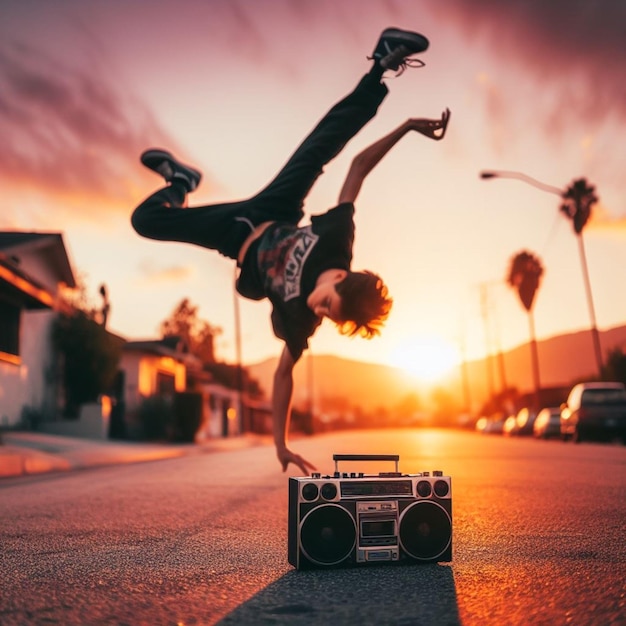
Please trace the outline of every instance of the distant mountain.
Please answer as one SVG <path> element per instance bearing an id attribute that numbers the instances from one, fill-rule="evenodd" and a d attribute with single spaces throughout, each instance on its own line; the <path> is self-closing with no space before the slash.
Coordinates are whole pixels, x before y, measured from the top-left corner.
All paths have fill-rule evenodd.
<path id="1" fill-rule="evenodd" d="M 297 363 L 294 373 L 294 405 L 299 406 L 307 406 L 313 388 L 316 398 L 332 399 L 340 403 L 341 399 L 348 398 L 351 405 L 356 405 L 369 409 L 397 404 L 398 400 L 415 391 L 415 382 L 409 379 L 402 370 L 389 366 L 346 359 L 331 355 L 306 355 Z M 273 375 L 277 362 L 276 357 L 248 367 L 252 377 L 257 379 L 268 395 L 272 388 Z"/>
<path id="2" fill-rule="evenodd" d="M 308 406 L 313 389 L 317 407 L 321 398 L 330 399 L 371 410 L 381 407 L 390 408 L 396 406 L 412 394 L 425 398 L 432 389 L 418 384 L 400 369 L 384 365 L 351 360 L 329 355 L 305 355 L 295 368 L 294 406 Z M 539 370 L 541 387 L 568 386 L 579 380 L 596 376 L 597 370 L 590 330 L 585 330 L 552 337 L 538 342 Z M 475 407 L 485 400 L 490 389 L 501 391 L 503 374 L 507 386 L 516 388 L 522 394 L 533 390 L 530 345 L 524 344 L 500 355 L 492 355 L 487 363 L 485 359 L 467 362 L 465 370 L 470 394 L 470 403 Z M 604 358 L 614 348 L 626 349 L 626 325 L 600 332 L 600 339 Z M 246 367 L 269 395 L 277 359 L 273 358 Z M 440 385 L 446 387 L 463 404 L 463 384 L 461 367 Z"/>
<path id="3" fill-rule="evenodd" d="M 566 385 L 583 378 L 591 378 L 598 375 L 591 331 L 586 330 L 555 336 L 538 342 L 539 373 L 541 386 L 557 386 Z M 529 344 L 523 344 L 503 354 L 504 369 L 508 384 L 529 392 L 533 386 L 531 363 L 531 353 Z M 626 325 L 600 332 L 600 342 L 604 360 L 610 351 L 616 348 L 626 349 Z M 480 367 L 486 372 L 486 364 L 482 359 Z M 481 377 L 484 384 L 486 374 Z M 501 379 L 497 377 L 498 385 Z"/>

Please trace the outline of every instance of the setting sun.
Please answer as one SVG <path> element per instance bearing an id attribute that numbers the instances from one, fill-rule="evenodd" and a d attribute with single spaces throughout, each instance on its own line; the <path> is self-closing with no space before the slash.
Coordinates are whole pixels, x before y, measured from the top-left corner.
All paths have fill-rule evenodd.
<path id="1" fill-rule="evenodd" d="M 459 363 L 460 357 L 458 351 L 454 346 L 437 336 L 414 336 L 405 339 L 402 344 L 396 347 L 391 354 L 391 364 L 402 369 L 422 382 L 433 383 L 449 373 L 451 369 Z"/>

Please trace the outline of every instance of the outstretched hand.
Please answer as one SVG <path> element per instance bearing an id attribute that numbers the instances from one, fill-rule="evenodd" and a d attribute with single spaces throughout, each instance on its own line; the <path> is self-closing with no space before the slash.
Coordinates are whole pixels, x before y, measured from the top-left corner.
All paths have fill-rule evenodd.
<path id="1" fill-rule="evenodd" d="M 310 470 L 316 470 L 316 467 L 299 455 L 292 452 L 286 448 L 283 450 L 276 451 L 284 473 L 287 469 L 289 464 L 292 463 L 298 467 L 302 471 L 303 475 L 308 475 Z"/>
<path id="2" fill-rule="evenodd" d="M 441 119 L 434 120 L 432 119 L 414 118 L 410 119 L 411 128 L 419 132 L 425 136 L 437 141 L 442 139 L 445 135 L 450 116 L 450 110 L 447 108 L 442 114 Z"/>

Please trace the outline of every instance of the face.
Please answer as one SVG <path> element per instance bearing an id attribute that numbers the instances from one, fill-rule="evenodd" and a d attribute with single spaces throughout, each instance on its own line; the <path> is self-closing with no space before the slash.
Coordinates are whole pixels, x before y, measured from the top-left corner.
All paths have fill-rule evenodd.
<path id="1" fill-rule="evenodd" d="M 307 302 L 309 306 L 318 317 L 327 317 L 336 323 L 340 323 L 344 321 L 341 317 L 341 313 L 342 301 L 340 296 L 337 292 L 333 283 L 326 283 L 317 287 L 312 293 Z"/>
<path id="2" fill-rule="evenodd" d="M 319 316 L 324 316 L 329 318 L 333 321 L 339 323 L 343 321 L 341 318 L 341 307 L 342 303 L 341 298 L 335 289 L 333 285 L 323 297 L 317 308 L 318 309 L 313 311 Z"/>

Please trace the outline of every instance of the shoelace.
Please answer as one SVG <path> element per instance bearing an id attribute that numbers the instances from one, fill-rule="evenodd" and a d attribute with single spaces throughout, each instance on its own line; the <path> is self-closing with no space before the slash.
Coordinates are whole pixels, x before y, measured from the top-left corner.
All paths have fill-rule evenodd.
<path id="1" fill-rule="evenodd" d="M 397 71 L 396 76 L 402 75 L 407 68 L 419 68 L 425 66 L 425 62 L 420 59 L 414 58 L 405 58 L 400 64 Z"/>
<path id="2" fill-rule="evenodd" d="M 397 71 L 395 75 L 397 77 L 403 74 L 407 68 L 419 68 L 425 66 L 425 62 L 420 59 L 416 58 L 405 58 L 399 65 Z M 376 58 L 372 56 L 368 56 L 367 59 L 369 60 L 373 60 Z"/>

